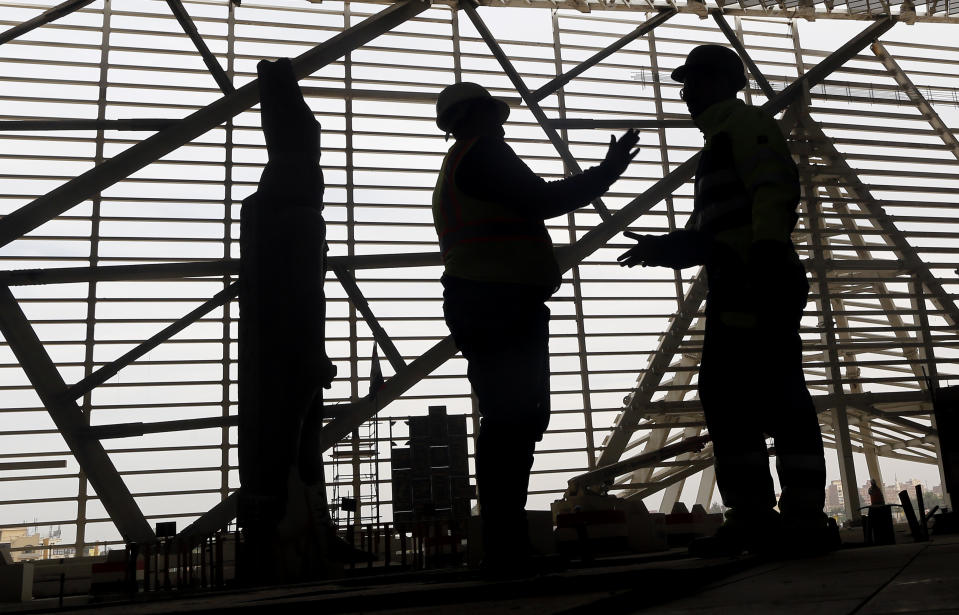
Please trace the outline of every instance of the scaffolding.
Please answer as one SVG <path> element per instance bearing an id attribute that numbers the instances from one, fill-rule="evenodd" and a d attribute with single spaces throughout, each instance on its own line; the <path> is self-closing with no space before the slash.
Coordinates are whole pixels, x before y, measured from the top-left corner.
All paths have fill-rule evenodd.
<path id="1" fill-rule="evenodd" d="M 0 411 L 0 458 L 4 462 L 66 461 L 66 467 L 32 467 L 0 475 L 0 528 L 40 507 L 43 525 L 60 525 L 79 553 L 87 545 L 151 540 L 156 520 L 208 523 L 231 515 L 236 502 L 236 344 L 239 202 L 253 190 L 266 156 L 258 125 L 255 61 L 292 55 L 305 96 L 322 123 L 330 246 L 328 346 L 340 374 L 329 393 L 323 444 L 343 490 L 361 494 L 361 520 L 390 514 L 380 482 L 377 421 L 419 413 L 430 404 L 475 416 L 465 371 L 442 320 L 439 259 L 428 200 L 446 144 L 431 120 L 437 92 L 455 80 L 479 81 L 511 104 L 507 140 L 542 177 L 557 178 L 601 160 L 610 130 L 643 128 L 643 154 L 603 200 L 549 224 L 564 273 L 564 287 L 552 301 L 553 423 L 537 453 L 530 494 L 533 507 L 560 496 L 569 477 L 703 433 L 704 425 L 696 391 L 704 290 L 701 273 L 623 272 L 614 263 L 623 229 L 655 234 L 682 227 L 692 209 L 690 181 L 700 143 L 672 83 L 662 78 L 698 42 L 729 44 L 745 59 L 752 79 L 745 98 L 778 117 L 802 172 L 804 195 L 795 242 L 811 276 L 813 291 L 803 324 L 804 363 L 829 448 L 836 450 L 851 518 L 857 515 L 855 455 L 864 454 L 870 477 L 881 480 L 881 458 L 938 465 L 938 441 L 926 382 L 954 378 L 959 346 L 953 195 L 959 187 L 955 92 L 959 89 L 959 46 L 913 36 L 922 27 L 954 28 L 956 1 L 920 3 L 687 3 L 509 0 L 479 7 L 407 0 L 393 4 L 118 0 L 75 0 L 57 6 L 0 1 L 0 80 L 12 85 L 0 99 L 0 155 L 6 164 L 0 193 L 0 366 L 5 402 Z M 623 497 L 661 496 L 667 510 L 695 480 L 695 501 L 709 505 L 715 487 L 708 447 L 663 466 L 639 469 L 613 488 Z M 370 363 L 359 352 L 375 342 L 388 363 L 377 396 L 365 396 Z M 803 32 L 846 21 L 842 43 L 804 45 Z"/>
<path id="2" fill-rule="evenodd" d="M 380 510 L 381 503 L 379 466 L 381 462 L 379 452 L 381 441 L 379 437 L 379 429 L 380 420 L 372 420 L 363 423 L 350 435 L 335 444 L 330 455 L 332 468 L 332 480 L 329 484 L 332 493 L 331 506 L 331 518 L 338 528 L 347 528 L 350 524 L 359 526 L 378 524 L 382 521 Z M 350 498 L 356 502 L 356 510 L 347 512 L 341 505 L 343 498 Z"/>

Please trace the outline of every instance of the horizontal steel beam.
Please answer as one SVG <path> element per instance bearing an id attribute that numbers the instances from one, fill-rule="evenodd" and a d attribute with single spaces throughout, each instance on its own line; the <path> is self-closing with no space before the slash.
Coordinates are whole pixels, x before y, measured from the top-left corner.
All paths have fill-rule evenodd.
<path id="1" fill-rule="evenodd" d="M 558 129 L 584 129 L 607 130 L 648 129 L 671 128 L 696 128 L 695 123 L 690 119 L 666 119 L 662 120 L 641 118 L 609 119 L 603 120 L 574 118 L 572 119 L 549 119 L 547 123 L 552 127 Z"/>
<path id="2" fill-rule="evenodd" d="M 225 417 L 217 416 L 203 418 L 153 422 L 136 422 L 91 426 L 87 431 L 88 436 L 99 440 L 119 438 L 138 437 L 146 434 L 196 430 L 234 426 L 238 424 L 238 416 Z"/>
<path id="3" fill-rule="evenodd" d="M 0 131 L 56 131 L 79 130 L 101 130 L 153 132 L 165 129 L 180 121 L 173 119 L 151 119 L 56 119 L 34 120 L 8 120 L 0 121 Z"/>
<path id="4" fill-rule="evenodd" d="M 133 265 L 111 265 L 92 267 L 50 268 L 0 271 L 0 284 L 10 286 L 56 284 L 99 281 L 157 280 L 234 275 L 239 274 L 239 259 L 226 259 L 175 263 L 149 263 Z M 440 253 L 398 253 L 345 256 L 333 256 L 328 258 L 329 267 L 342 267 L 348 270 L 443 266 Z"/>
<path id="5" fill-rule="evenodd" d="M 36 461 L 14 462 L 0 462 L 0 471 L 32 470 L 39 469 L 66 468 L 67 464 L 67 460 L 52 460 L 48 461 Z"/>
<path id="6" fill-rule="evenodd" d="M 835 394 L 813 395 L 812 398 L 818 412 L 824 412 L 833 408 L 842 403 L 855 408 L 867 408 L 887 404 L 931 404 L 931 397 L 927 391 L 911 391 L 899 392 L 892 392 L 849 394 L 841 395 Z M 646 408 L 650 413 L 659 414 L 683 414 L 693 412 L 701 412 L 702 406 L 700 400 L 685 400 L 683 401 L 658 401 L 649 403 Z"/>

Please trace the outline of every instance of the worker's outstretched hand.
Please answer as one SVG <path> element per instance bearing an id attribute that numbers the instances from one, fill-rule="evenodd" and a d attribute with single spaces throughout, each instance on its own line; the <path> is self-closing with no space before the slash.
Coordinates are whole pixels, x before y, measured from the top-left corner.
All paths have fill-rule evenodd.
<path id="1" fill-rule="evenodd" d="M 665 235 L 643 235 L 625 231 L 626 236 L 637 241 L 637 245 L 618 257 L 619 265 L 631 267 L 638 264 L 645 266 L 662 266 L 680 269 L 703 264 L 707 261 L 713 249 L 711 240 L 700 231 L 680 229 Z"/>
<path id="2" fill-rule="evenodd" d="M 659 265 L 660 253 L 662 252 L 665 236 L 649 235 L 642 235 L 628 231 L 623 232 L 629 238 L 637 241 L 637 245 L 621 255 L 617 259 L 620 265 L 630 267 L 637 265 L 647 266 L 648 265 L 655 266 Z"/>
<path id="3" fill-rule="evenodd" d="M 641 149 L 637 146 L 639 139 L 639 132 L 634 129 L 629 129 L 617 140 L 614 136 L 610 135 L 610 142 L 605 161 L 614 170 L 617 177 L 622 174 Z"/>

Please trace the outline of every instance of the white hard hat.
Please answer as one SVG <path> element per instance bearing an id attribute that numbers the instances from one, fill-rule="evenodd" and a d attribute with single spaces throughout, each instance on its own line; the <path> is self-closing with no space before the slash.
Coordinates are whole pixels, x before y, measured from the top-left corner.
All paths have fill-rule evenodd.
<path id="1" fill-rule="evenodd" d="M 509 115 L 510 111 L 509 107 L 505 101 L 494 97 L 481 85 L 470 82 L 460 82 L 446 87 L 439 95 L 436 106 L 436 122 L 439 128 L 445 132 L 450 132 L 465 110 L 461 103 L 480 100 L 485 100 L 495 105 L 499 113 L 501 122 L 505 122 Z"/>

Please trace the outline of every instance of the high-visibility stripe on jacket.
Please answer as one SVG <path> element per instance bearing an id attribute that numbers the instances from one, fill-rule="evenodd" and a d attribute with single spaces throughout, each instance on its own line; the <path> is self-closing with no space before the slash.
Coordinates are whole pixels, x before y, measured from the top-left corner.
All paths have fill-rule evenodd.
<path id="1" fill-rule="evenodd" d="M 755 326 L 754 294 L 763 290 L 752 288 L 749 259 L 751 246 L 758 241 L 775 241 L 791 249 L 791 233 L 798 219 L 796 212 L 800 194 L 798 173 L 778 124 L 768 114 L 737 99 L 716 103 L 695 119 L 705 134 L 705 143 L 696 173 L 692 226 L 710 235 L 716 248 L 712 262 L 707 263 L 707 276 L 712 303 L 729 325 Z M 798 285 L 805 276 L 797 256 L 783 276 L 796 277 Z"/>
<path id="2" fill-rule="evenodd" d="M 559 285 L 560 275 L 549 234 L 542 219 L 525 217 L 514 208 L 502 203 L 476 198 L 461 190 L 455 180 L 457 170 L 477 139 L 456 142 L 445 157 L 433 195 L 433 216 L 447 275 L 475 281 L 515 283 L 554 287 Z"/>

